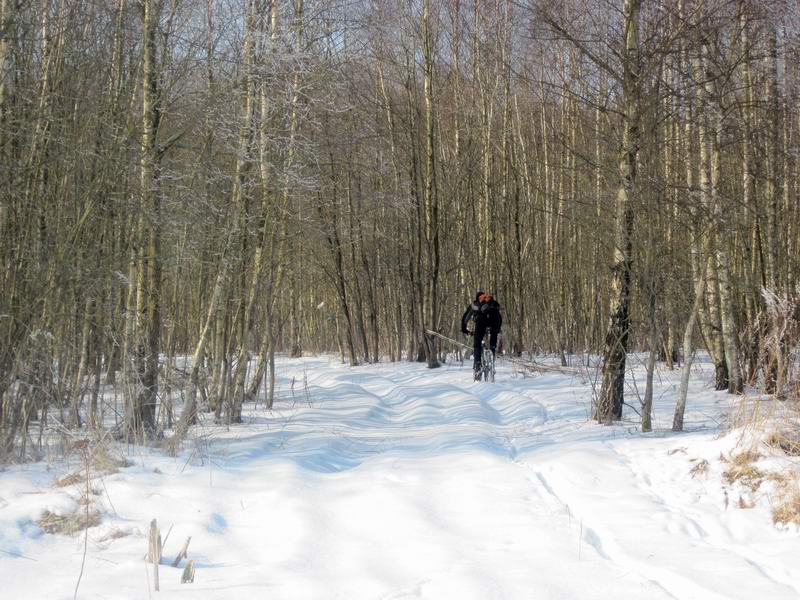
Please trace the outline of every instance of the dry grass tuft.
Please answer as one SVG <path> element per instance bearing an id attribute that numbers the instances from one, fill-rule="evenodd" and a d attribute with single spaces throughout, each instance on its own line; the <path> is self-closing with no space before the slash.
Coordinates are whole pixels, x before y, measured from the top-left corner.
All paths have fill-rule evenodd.
<path id="1" fill-rule="evenodd" d="M 779 525 L 785 525 L 794 524 L 800 527 L 800 489 L 796 489 L 791 493 L 787 493 L 777 505 L 773 508 L 772 515 L 774 524 Z"/>
<path id="2" fill-rule="evenodd" d="M 800 476 L 796 470 L 787 470 L 780 473 L 772 473 L 768 479 L 774 482 L 777 489 L 776 498 L 772 505 L 772 513 L 774 525 L 788 525 L 792 523 L 800 527 Z"/>
<path id="3" fill-rule="evenodd" d="M 745 466 L 762 458 L 762 455 L 754 450 L 750 449 L 738 453 L 734 455 L 731 455 L 730 462 L 735 466 Z"/>
<path id="4" fill-rule="evenodd" d="M 768 446 L 779 449 L 789 456 L 796 457 L 800 457 L 800 431 L 785 429 L 776 429 L 769 434 L 765 440 L 765 442 Z"/>
<path id="5" fill-rule="evenodd" d="M 709 469 L 709 463 L 706 459 L 702 459 L 690 470 L 690 474 L 692 478 L 694 478 L 702 475 L 706 475 Z"/>
<path id="6" fill-rule="evenodd" d="M 36 522 L 43 532 L 51 534 L 60 534 L 72 536 L 100 524 L 102 520 L 101 513 L 94 507 L 96 498 L 101 495 L 101 489 L 92 485 L 93 478 L 116 473 L 120 469 L 132 465 L 108 442 L 108 438 L 91 439 L 84 438 L 73 441 L 68 452 L 74 457 L 80 459 L 80 466 L 74 471 L 55 480 L 54 487 L 62 488 L 74 486 L 73 493 L 77 507 L 72 513 L 60 515 L 46 510 Z"/>
<path id="7" fill-rule="evenodd" d="M 781 296 L 765 288 L 762 293 L 766 309 L 763 324 L 768 325 L 760 338 L 757 364 L 753 364 L 748 378 L 755 391 L 755 397 L 742 396 L 738 407 L 729 420 L 729 428 L 738 438 L 737 447 L 751 449 L 734 456 L 720 458 L 727 464 L 723 477 L 728 484 L 739 483 L 753 492 L 739 497 L 739 505 L 743 507 L 766 496 L 771 506 L 775 525 L 793 523 L 800 527 L 800 441 L 800 297 Z M 763 448 L 771 460 L 762 464 L 763 471 L 754 465 L 760 457 L 754 448 Z M 765 482 L 769 483 L 755 495 L 755 492 Z"/>
<path id="8" fill-rule="evenodd" d="M 120 469 L 129 467 L 133 464 L 122 456 L 117 453 L 112 452 L 108 445 L 104 444 L 100 444 L 93 448 L 90 456 L 91 462 L 91 471 L 96 474 L 103 475 L 109 475 L 118 472 Z"/>
<path id="9" fill-rule="evenodd" d="M 66 515 L 59 515 L 49 511 L 45 511 L 35 523 L 46 533 L 73 536 L 88 528 L 99 525 L 101 521 L 100 513 L 95 511 L 87 512 L 81 509 Z"/>
<path id="10" fill-rule="evenodd" d="M 758 490 L 766 476 L 766 474 L 751 463 L 761 458 L 761 455 L 752 450 L 746 450 L 730 457 L 727 462 L 732 466 L 722 474 L 725 482 L 731 485 L 737 482 L 754 492 Z"/>
<path id="11" fill-rule="evenodd" d="M 726 482 L 731 485 L 737 482 L 755 492 L 763 482 L 765 476 L 764 472 L 751 465 L 734 467 L 724 472 L 723 477 Z"/>
<path id="12" fill-rule="evenodd" d="M 53 484 L 54 487 L 66 487 L 84 482 L 85 480 L 85 476 L 78 472 L 74 472 L 57 479 L 55 481 Z"/>
<path id="13" fill-rule="evenodd" d="M 750 500 L 747 499 L 740 495 L 738 501 L 738 505 L 740 509 L 752 509 L 755 505 L 754 501 Z"/>
<path id="14" fill-rule="evenodd" d="M 87 480 L 86 468 L 88 463 L 90 477 L 110 475 L 116 473 L 121 469 L 131 466 L 131 463 L 117 452 L 112 449 L 102 440 L 98 442 L 93 442 L 87 439 L 76 441 L 71 448 L 72 453 L 80 452 L 82 464 L 80 469 L 56 479 L 53 483 L 54 487 L 61 488 L 75 485 L 86 484 Z"/>
<path id="15" fill-rule="evenodd" d="M 118 528 L 114 526 L 111 530 L 96 540 L 99 543 L 103 543 L 122 538 L 129 536 L 132 533 L 123 531 Z"/>
<path id="16" fill-rule="evenodd" d="M 86 507 L 87 505 L 91 505 L 94 500 L 91 496 L 101 496 L 101 492 L 98 488 L 93 488 L 89 490 L 89 495 L 86 494 L 85 491 L 82 491 L 77 501 L 80 506 Z"/>
<path id="17" fill-rule="evenodd" d="M 732 484 L 738 482 L 753 491 L 757 491 L 764 479 L 764 473 L 755 467 L 751 466 L 745 467 L 737 467 L 724 472 L 723 477 L 728 484 Z"/>

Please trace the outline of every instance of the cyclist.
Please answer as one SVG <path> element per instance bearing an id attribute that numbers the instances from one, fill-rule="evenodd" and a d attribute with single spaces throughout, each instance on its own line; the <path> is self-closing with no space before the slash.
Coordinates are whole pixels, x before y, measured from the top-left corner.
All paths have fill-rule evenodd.
<path id="1" fill-rule="evenodd" d="M 475 299 L 467 308 L 462 317 L 461 324 L 461 332 L 467 335 L 473 335 L 473 372 L 475 381 L 480 381 L 482 369 L 481 357 L 483 340 L 487 332 L 490 334 L 489 342 L 492 353 L 496 354 L 497 339 L 502 325 L 502 317 L 499 303 L 490 295 L 478 289 Z M 469 331 L 468 324 L 470 320 L 474 320 L 474 331 Z"/>

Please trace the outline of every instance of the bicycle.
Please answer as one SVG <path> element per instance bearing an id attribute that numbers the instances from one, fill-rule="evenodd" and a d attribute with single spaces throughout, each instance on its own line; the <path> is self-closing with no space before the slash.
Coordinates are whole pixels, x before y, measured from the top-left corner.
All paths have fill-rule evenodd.
<path id="1" fill-rule="evenodd" d="M 474 371 L 475 381 L 495 382 L 495 354 L 489 345 L 488 340 L 485 339 L 481 341 L 482 352 L 481 350 L 481 366 L 480 371 Z M 473 331 L 467 331 L 466 335 L 473 335 Z"/>

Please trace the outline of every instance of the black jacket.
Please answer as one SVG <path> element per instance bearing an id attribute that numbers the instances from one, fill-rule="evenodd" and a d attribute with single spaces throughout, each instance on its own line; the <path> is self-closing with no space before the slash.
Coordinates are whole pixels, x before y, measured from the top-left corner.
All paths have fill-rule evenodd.
<path id="1" fill-rule="evenodd" d="M 494 299 L 489 302 L 481 302 L 476 298 L 467 308 L 461 319 L 461 327 L 462 333 L 468 333 L 468 324 L 471 319 L 475 319 L 475 331 L 485 330 L 489 328 L 499 333 L 502 326 L 502 317 L 499 303 Z"/>

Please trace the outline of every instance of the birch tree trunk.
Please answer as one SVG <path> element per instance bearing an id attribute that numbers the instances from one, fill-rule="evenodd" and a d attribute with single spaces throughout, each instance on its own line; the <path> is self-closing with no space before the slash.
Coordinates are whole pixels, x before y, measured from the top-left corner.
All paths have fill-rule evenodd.
<path id="1" fill-rule="evenodd" d="M 619 171 L 620 181 L 616 203 L 615 241 L 610 319 L 603 351 L 602 386 L 594 410 L 594 418 L 600 422 L 608 424 L 622 416 L 623 397 L 630 322 L 629 315 L 634 207 L 637 192 L 636 185 L 637 155 L 640 144 L 640 119 L 638 70 L 639 54 L 638 25 L 641 0 L 625 0 L 623 13 L 625 50 L 623 58 L 623 127 L 622 146 L 619 159 Z"/>
<path id="2" fill-rule="evenodd" d="M 426 329 L 437 331 L 440 255 L 439 221 L 438 197 L 436 191 L 435 145 L 434 130 L 433 51 L 433 34 L 431 30 L 430 0 L 425 0 L 423 11 L 423 38 L 424 84 L 426 127 L 426 174 L 424 200 L 424 218 L 425 238 L 427 243 L 426 254 L 425 312 L 422 319 L 423 325 L 422 337 L 425 341 L 425 349 L 428 368 L 439 368 L 438 351 L 438 339 L 426 333 Z"/>
<path id="3" fill-rule="evenodd" d="M 717 281 L 719 286 L 720 307 L 723 345 L 728 377 L 728 391 L 733 394 L 741 394 L 743 390 L 743 381 L 739 364 L 739 352 L 731 280 L 732 278 L 727 246 L 727 233 L 730 229 L 726 211 L 722 210 L 721 201 L 719 194 L 720 168 L 720 140 L 722 124 L 720 110 L 717 111 L 712 139 L 711 177 L 713 214 L 718 233 L 714 237 L 716 246 Z"/>
<path id="4" fill-rule="evenodd" d="M 683 431 L 684 418 L 691 367 L 695 356 L 692 343 L 694 329 L 706 285 L 706 279 L 701 277 L 696 280 L 694 291 L 694 299 L 689 318 L 684 331 L 683 342 L 683 354 L 684 362 L 681 369 L 681 377 L 678 390 L 673 420 L 672 431 Z M 700 262 L 707 262 L 705 258 Z"/>
<path id="5" fill-rule="evenodd" d="M 185 437 L 190 426 L 197 422 L 197 390 L 200 383 L 200 372 L 207 342 L 209 338 L 212 323 L 215 317 L 227 276 L 227 265 L 223 256 L 219 266 L 204 325 L 199 337 L 192 356 L 191 368 L 188 387 L 182 413 L 175 432 L 175 438 L 179 443 Z"/>
<path id="6" fill-rule="evenodd" d="M 712 152 L 710 148 L 713 144 L 713 133 L 709 135 L 708 113 L 710 101 L 704 53 L 705 42 L 701 41 L 700 55 L 695 58 L 693 68 L 696 82 L 706 82 L 697 86 L 696 92 L 698 120 L 697 128 L 699 151 L 699 183 L 703 210 L 700 214 L 702 224 L 698 242 L 703 246 L 716 243 L 713 221 L 708 220 L 715 214 L 715 202 L 716 198 L 712 173 Z M 715 365 L 715 385 L 717 390 L 727 389 L 729 380 L 722 327 L 717 261 L 709 261 L 700 276 L 707 277 L 706 294 L 707 313 L 701 319 L 701 323 L 704 327 L 704 335 L 709 345 L 709 350 Z"/>
<path id="7" fill-rule="evenodd" d="M 137 317 L 133 334 L 135 338 L 137 370 L 139 379 L 136 392 L 131 399 L 133 403 L 127 428 L 129 437 L 133 435 L 139 437 L 155 432 L 161 321 L 160 302 L 161 259 L 160 254 L 160 210 L 161 206 L 160 189 L 160 154 L 157 142 L 160 114 L 157 55 L 158 4 L 153 0 L 144 0 L 143 29 L 142 102 L 142 127 L 140 153 L 141 214 L 139 226 L 136 305 Z"/>
<path id="8" fill-rule="evenodd" d="M 701 182 L 712 219 L 712 223 L 715 230 L 712 240 L 715 245 L 715 264 L 712 270 L 716 276 L 708 284 L 718 286 L 720 332 L 714 338 L 720 341 L 715 342 L 722 350 L 725 360 L 725 369 L 727 376 L 727 387 L 730 393 L 740 394 L 743 390 L 743 385 L 739 362 L 739 353 L 731 284 L 731 270 L 728 254 L 727 234 L 731 230 L 727 211 L 723 210 L 719 189 L 720 185 L 720 147 L 723 128 L 723 92 L 714 93 L 713 82 L 717 82 L 718 89 L 723 84 L 707 59 L 707 47 L 704 41 L 701 45 L 701 70 L 704 74 L 704 89 L 707 110 L 712 111 L 710 135 L 706 130 L 705 116 L 701 117 Z M 707 161 L 702 159 L 706 149 L 706 138 L 709 138 L 710 156 Z M 711 172 L 706 175 L 706 164 Z M 717 384 L 722 385 L 722 377 Z"/>

